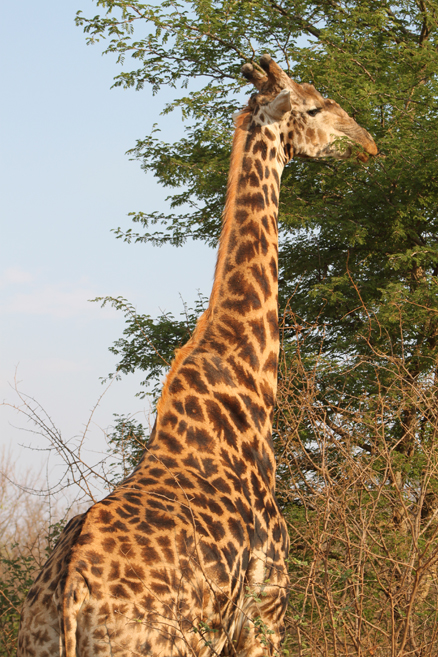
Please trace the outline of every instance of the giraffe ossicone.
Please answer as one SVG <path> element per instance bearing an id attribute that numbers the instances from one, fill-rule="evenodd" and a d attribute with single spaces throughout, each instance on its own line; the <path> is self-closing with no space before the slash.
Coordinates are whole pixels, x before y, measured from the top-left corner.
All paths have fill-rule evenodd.
<path id="1" fill-rule="evenodd" d="M 17 657 L 124 657 L 142 655 L 153 657 L 205 657 L 210 654 L 239 657 L 260 657 L 279 653 L 288 593 L 287 553 L 289 540 L 286 525 L 275 499 L 275 461 L 272 437 L 272 422 L 276 391 L 279 340 L 277 299 L 278 259 L 277 220 L 281 173 L 291 157 L 348 157 L 352 147 L 335 141 L 342 136 L 360 144 L 368 155 L 378 151 L 370 135 L 333 101 L 325 99 L 310 85 L 298 85 L 267 54 L 259 61 L 263 72 L 246 63 L 242 72 L 258 89 L 236 119 L 225 209 L 213 287 L 208 308 L 201 317 L 189 342 L 177 352 L 164 386 L 148 447 L 133 473 L 107 497 L 70 521 L 31 589 L 23 609 Z"/>

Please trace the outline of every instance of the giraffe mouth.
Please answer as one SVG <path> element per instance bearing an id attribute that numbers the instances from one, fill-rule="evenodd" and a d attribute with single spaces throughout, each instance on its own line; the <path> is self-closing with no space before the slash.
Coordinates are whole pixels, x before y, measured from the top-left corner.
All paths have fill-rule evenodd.
<path id="1" fill-rule="evenodd" d="M 367 162 L 370 155 L 374 156 L 378 153 L 378 149 L 374 141 L 367 131 L 356 124 L 352 130 L 350 126 L 343 125 L 342 130 L 346 136 L 348 136 L 352 141 L 361 146 L 367 153 L 359 153 L 356 158 L 363 162 Z M 350 155 L 351 153 L 351 147 L 350 149 Z"/>

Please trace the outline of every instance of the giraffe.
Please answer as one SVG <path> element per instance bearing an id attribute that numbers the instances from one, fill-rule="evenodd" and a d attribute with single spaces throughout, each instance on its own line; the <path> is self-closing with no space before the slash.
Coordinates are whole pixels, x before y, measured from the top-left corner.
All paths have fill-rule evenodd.
<path id="1" fill-rule="evenodd" d="M 287 563 L 288 533 L 275 498 L 275 461 L 271 434 L 276 388 L 278 348 L 277 273 L 278 264 L 277 221 L 280 180 L 285 165 L 294 157 L 349 157 L 352 149 L 345 139 L 336 145 L 336 137 L 346 137 L 364 147 L 363 159 L 378 152 L 372 137 L 332 100 L 324 99 L 311 85 L 295 83 L 267 54 L 260 59 L 260 69 L 246 63 L 241 72 L 258 89 L 236 119 L 225 209 L 214 280 L 208 308 L 201 317 L 191 338 L 176 354 L 158 403 L 156 420 L 148 447 L 132 474 L 107 497 L 71 520 L 31 589 L 23 609 L 17 657 L 87 657 L 100 656 L 203 657 L 209 654 L 239 657 L 259 657 L 278 653 L 288 595 Z"/>

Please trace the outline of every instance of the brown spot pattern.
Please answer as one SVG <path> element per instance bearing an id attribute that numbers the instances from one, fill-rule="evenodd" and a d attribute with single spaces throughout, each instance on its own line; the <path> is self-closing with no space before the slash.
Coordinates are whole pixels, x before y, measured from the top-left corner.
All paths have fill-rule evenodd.
<path id="1" fill-rule="evenodd" d="M 60 657 L 60 641 L 66 657 L 125 657 L 129 655 L 192 657 L 207 655 L 204 635 L 199 630 L 199 619 L 218 631 L 208 635 L 213 653 L 257 657 L 271 657 L 279 652 L 283 617 L 286 609 L 288 577 L 285 561 L 288 548 L 287 529 L 274 498 L 275 464 L 272 441 L 272 421 L 276 387 L 278 348 L 277 287 L 278 270 L 277 217 L 281 171 L 296 149 L 315 141 L 317 148 L 325 148 L 326 136 L 323 130 L 310 127 L 306 111 L 294 109 L 275 121 L 267 106 L 287 81 L 270 62 L 270 76 L 258 84 L 263 93 L 255 94 L 236 121 L 227 202 L 210 307 L 200 320 L 191 341 L 178 352 L 159 405 L 156 424 L 148 448 L 134 471 L 116 490 L 67 525 L 55 549 L 30 590 L 24 606 L 19 637 L 18 657 Z M 371 139 L 332 101 L 326 101 L 309 85 L 295 85 L 296 94 L 302 93 L 307 108 L 318 104 L 336 117 L 336 125 L 363 143 L 372 153 Z M 258 616 L 273 632 L 267 645 L 263 645 L 253 623 Z M 259 604 L 244 594 L 249 590 L 264 589 Z M 244 624 L 250 628 L 245 633 L 238 630 Z"/>

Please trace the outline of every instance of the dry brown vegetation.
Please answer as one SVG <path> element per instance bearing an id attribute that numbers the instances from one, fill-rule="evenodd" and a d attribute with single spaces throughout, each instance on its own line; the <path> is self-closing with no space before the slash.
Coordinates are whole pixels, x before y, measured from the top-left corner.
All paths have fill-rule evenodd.
<path id="1" fill-rule="evenodd" d="M 60 532 L 68 519 L 78 508 L 76 504 L 67 504 L 65 496 L 56 498 L 51 493 L 41 472 L 35 472 L 31 468 L 25 469 L 10 451 L 2 450 L 0 454 L 0 655 L 9 657 L 16 654 L 16 643 L 21 607 L 32 582 L 52 551 Z"/>
<path id="2" fill-rule="evenodd" d="M 0 624 L 0 655 L 15 655 L 15 643 L 21 604 L 32 580 L 46 559 L 51 546 L 50 537 L 50 525 L 55 522 L 53 518 L 54 510 L 45 496 L 39 496 L 35 493 L 41 486 L 41 475 L 30 470 L 24 471 L 12 457 L 10 452 L 3 450 L 0 454 Z"/>
<path id="3" fill-rule="evenodd" d="M 292 313 L 287 312 L 283 329 L 296 331 L 295 349 L 289 354 L 284 349 L 279 390 L 276 439 L 279 459 L 279 496 L 285 508 L 291 536 L 290 566 L 291 594 L 285 647 L 292 655 L 313 656 L 435 657 L 438 647 L 438 509 L 437 382 L 435 376 L 412 376 L 405 358 L 380 353 L 368 342 L 369 356 L 356 359 L 354 363 L 322 362 L 319 356 L 311 360 L 303 355 L 303 328 Z M 374 381 L 374 394 L 370 395 L 370 378 Z M 360 384 L 362 377 L 367 377 L 366 386 Z"/>

